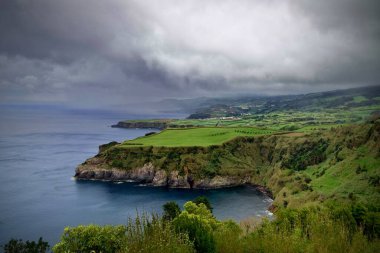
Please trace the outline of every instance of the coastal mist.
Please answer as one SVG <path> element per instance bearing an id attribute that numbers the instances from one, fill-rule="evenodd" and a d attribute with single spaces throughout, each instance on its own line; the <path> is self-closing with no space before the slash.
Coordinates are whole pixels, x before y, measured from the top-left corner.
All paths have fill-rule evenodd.
<path id="1" fill-rule="evenodd" d="M 111 125 L 123 119 L 136 118 L 136 115 L 127 115 L 120 113 L 85 111 L 71 111 L 60 108 L 44 108 L 4 107 L 0 110 L 0 168 L 1 172 L 0 183 L 0 245 L 12 238 L 30 240 L 36 240 L 41 236 L 52 245 L 57 242 L 65 226 L 75 226 L 81 224 L 126 224 L 128 217 L 134 217 L 137 212 L 153 212 L 160 213 L 162 205 L 168 201 L 175 201 L 182 205 L 200 195 L 208 196 L 214 208 L 214 214 L 219 219 L 233 219 L 238 220 L 251 216 L 262 216 L 267 214 L 266 210 L 271 200 L 255 189 L 247 186 L 226 189 L 210 190 L 166 189 L 168 188 L 142 186 L 135 183 L 118 183 L 94 181 L 78 181 L 73 179 L 76 166 L 97 153 L 99 145 L 113 141 L 121 141 L 138 137 L 153 130 L 110 128 Z M 174 115 L 161 115 L 158 117 L 169 117 Z"/>

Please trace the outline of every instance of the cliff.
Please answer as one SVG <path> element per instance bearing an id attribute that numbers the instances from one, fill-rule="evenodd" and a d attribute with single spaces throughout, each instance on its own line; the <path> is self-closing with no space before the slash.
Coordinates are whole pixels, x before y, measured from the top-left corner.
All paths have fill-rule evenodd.
<path id="1" fill-rule="evenodd" d="M 93 179 L 98 180 L 121 181 L 130 181 L 130 180 L 143 183 L 148 183 L 154 186 L 167 186 L 173 188 L 204 188 L 202 189 L 213 188 L 228 187 L 241 185 L 249 182 L 249 178 L 245 178 L 224 176 L 216 176 L 211 178 L 195 179 L 190 175 L 180 175 L 178 171 L 174 171 L 168 172 L 162 169 L 156 167 L 151 163 L 147 163 L 142 166 L 130 170 L 126 170 L 118 168 L 107 168 L 103 165 L 106 163 L 104 159 L 95 157 L 86 161 L 87 162 L 77 167 L 75 177 L 79 179 Z"/>
<path id="2" fill-rule="evenodd" d="M 377 121 L 372 124 L 352 125 L 308 134 L 296 133 L 250 137 L 239 137 L 218 146 L 200 147 L 127 147 L 113 143 L 101 146 L 98 155 L 89 159 L 77 167 L 75 177 L 79 179 L 93 179 L 117 181 L 133 180 L 158 186 L 162 186 L 182 188 L 212 188 L 236 186 L 248 183 L 263 186 L 272 190 L 278 202 L 289 204 L 300 202 L 305 196 L 315 201 L 324 201 L 330 192 L 324 189 L 315 190 L 321 180 L 331 180 L 331 177 L 339 177 L 339 172 L 351 175 L 342 179 L 347 180 L 347 185 L 337 184 L 335 190 L 331 195 L 336 197 L 340 194 L 347 196 L 347 191 L 352 183 L 361 182 L 360 191 L 370 192 L 377 199 L 379 172 L 375 167 L 379 164 L 380 150 L 380 123 Z M 364 167 L 363 172 L 357 173 L 359 166 Z M 363 163 L 370 160 L 370 164 Z"/>

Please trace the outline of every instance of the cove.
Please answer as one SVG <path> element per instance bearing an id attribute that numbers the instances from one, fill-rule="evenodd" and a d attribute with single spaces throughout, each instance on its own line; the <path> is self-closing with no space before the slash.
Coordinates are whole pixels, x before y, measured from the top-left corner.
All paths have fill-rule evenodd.
<path id="1" fill-rule="evenodd" d="M 135 183 L 120 183 L 72 180 L 76 166 L 97 153 L 99 145 L 113 141 L 121 141 L 138 137 L 152 130 L 110 128 L 112 124 L 129 116 L 124 114 L 111 112 L 95 112 L 83 111 L 75 112 L 63 109 L 0 108 L 0 245 L 12 238 L 21 238 L 25 240 L 36 240 L 41 236 L 52 245 L 57 242 L 65 226 L 76 226 L 80 224 L 125 224 L 129 217 L 134 217 L 137 212 L 161 212 L 161 206 L 168 201 L 176 201 L 181 205 L 199 195 L 208 196 L 214 208 L 214 214 L 219 219 L 233 219 L 238 220 L 251 216 L 265 216 L 271 200 L 253 187 L 245 186 L 214 190 L 169 189 L 162 187 L 141 186 Z M 129 118 L 137 118 L 135 114 Z"/>

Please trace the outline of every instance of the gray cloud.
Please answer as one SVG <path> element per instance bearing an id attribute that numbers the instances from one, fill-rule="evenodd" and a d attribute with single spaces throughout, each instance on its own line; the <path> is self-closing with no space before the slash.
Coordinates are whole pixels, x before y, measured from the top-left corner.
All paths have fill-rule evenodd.
<path id="1" fill-rule="evenodd" d="M 276 94 L 313 91 L 378 84 L 380 76 L 380 5 L 377 0 L 285 1 L 276 0 L 266 1 L 231 0 L 219 1 L 128 0 L 93 1 L 89 0 L 2 0 L 0 4 L 0 103 L 30 102 L 73 103 L 80 106 L 100 106 L 156 100 L 166 97 L 186 97 L 206 95 L 224 95 L 233 93 Z"/>

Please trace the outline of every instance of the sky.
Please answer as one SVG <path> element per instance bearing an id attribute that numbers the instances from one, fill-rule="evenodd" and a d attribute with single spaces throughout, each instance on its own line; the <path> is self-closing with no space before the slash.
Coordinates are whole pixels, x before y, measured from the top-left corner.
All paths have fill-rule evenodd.
<path id="1" fill-rule="evenodd" d="M 156 101 L 166 98 L 188 98 L 205 96 L 256 95 L 275 95 L 323 91 L 380 84 L 380 0 L 330 0 L 326 1 L 304 0 L 142 0 L 0 0 L 0 104 L 67 104 L 80 107 L 108 107 Z"/>

